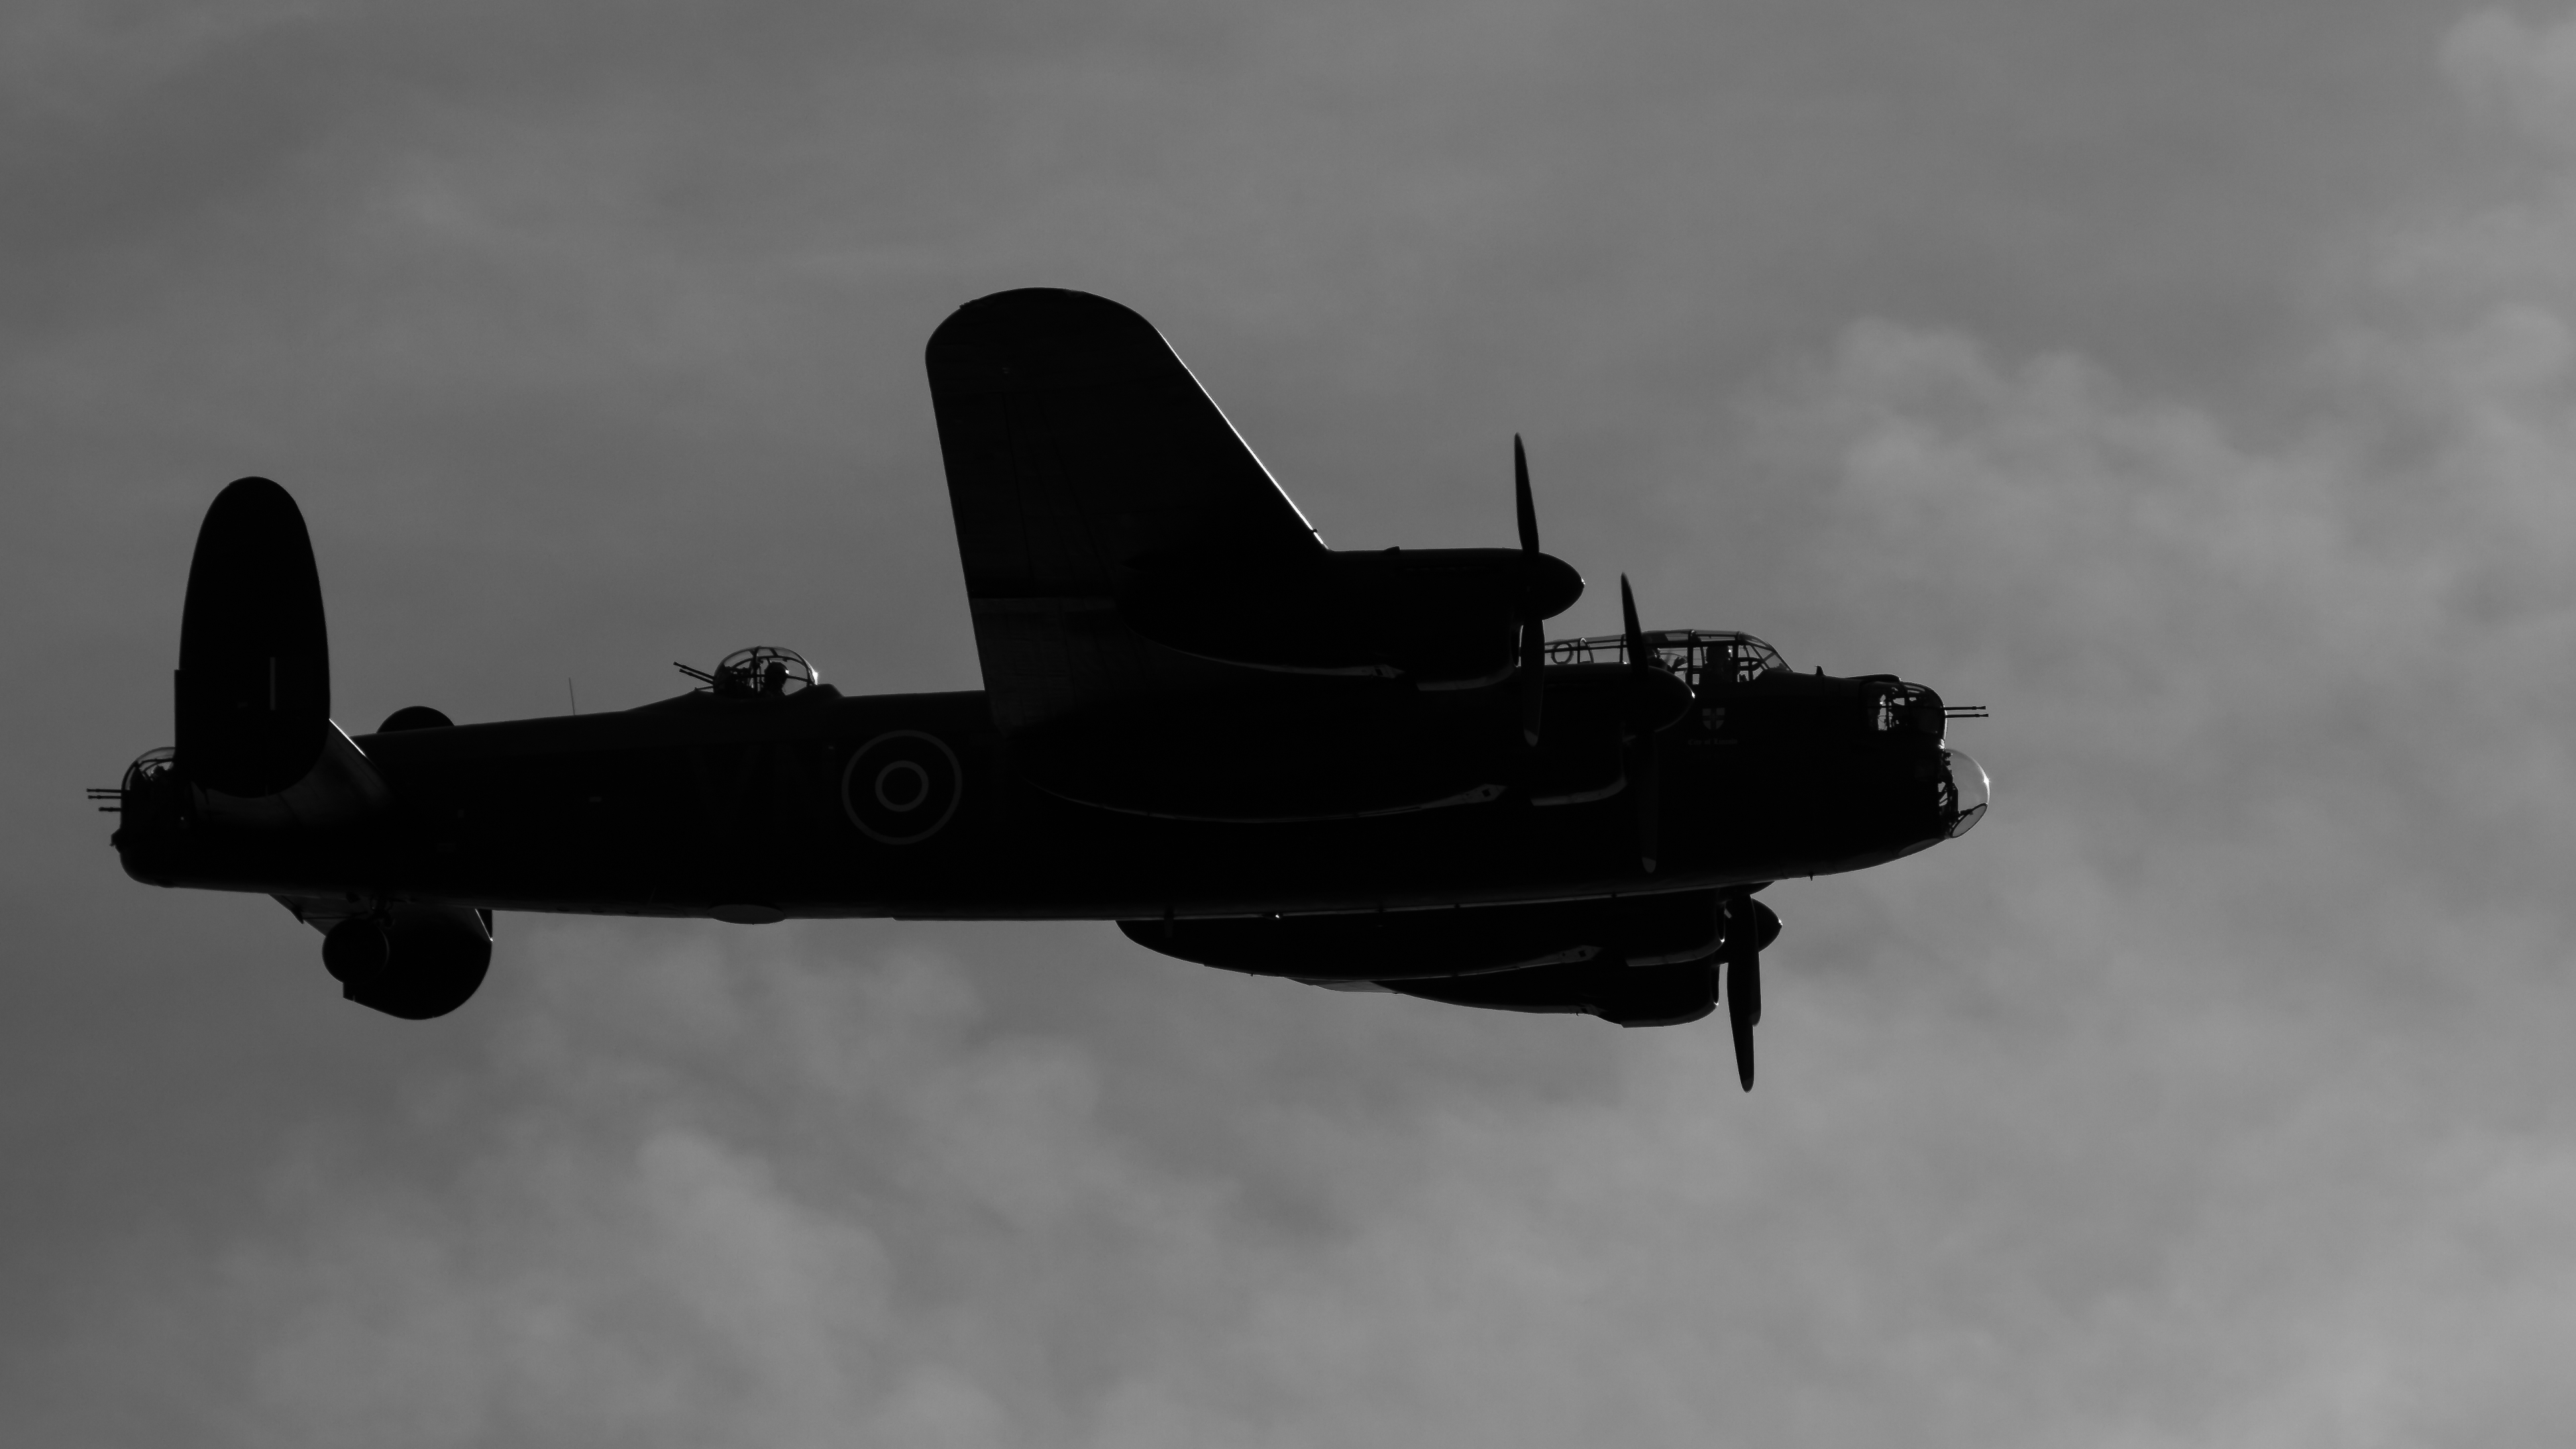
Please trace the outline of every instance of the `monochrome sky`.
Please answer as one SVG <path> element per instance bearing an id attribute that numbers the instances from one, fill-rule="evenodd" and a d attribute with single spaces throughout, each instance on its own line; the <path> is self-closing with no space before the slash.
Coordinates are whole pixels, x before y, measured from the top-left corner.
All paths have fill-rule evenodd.
<path id="1" fill-rule="evenodd" d="M 2556 1444 L 2576 1410 L 2576 332 L 2576 15 L 2373 0 L 1509 0 L 1388 5 L 18 3 L 0 21 L 0 619 L 0 868 L 10 1002 L 0 1017 L 0 1410 L 13 1441 L 54 1445 L 2274 1445 Z M 264 898 L 156 891 L 124 879 L 80 793 L 166 738 L 180 594 L 197 518 L 222 482 L 261 472 L 299 497 L 321 556 L 344 724 L 425 702 L 469 721 L 642 704 L 741 644 L 799 646 L 847 691 L 977 683 L 919 347 L 958 302 L 1022 284 L 1094 289 L 1153 319 L 1335 545 L 1508 543 L 1510 435 L 1528 436 L 1546 541 L 1595 583 L 1561 629 L 1606 631 L 1624 570 L 1655 624 L 1749 628 L 1829 673 L 1896 671 L 1995 712 L 1955 736 L 1996 774 L 1998 813 L 1969 838 L 1865 876 L 1780 884 L 1760 1091 L 1739 1094 L 1722 1026 L 1635 1031 L 1243 980 L 1146 955 L 1099 923 L 724 925 L 503 919 L 491 983 L 456 1017 L 412 1026 L 339 1002 L 309 932 Z"/>

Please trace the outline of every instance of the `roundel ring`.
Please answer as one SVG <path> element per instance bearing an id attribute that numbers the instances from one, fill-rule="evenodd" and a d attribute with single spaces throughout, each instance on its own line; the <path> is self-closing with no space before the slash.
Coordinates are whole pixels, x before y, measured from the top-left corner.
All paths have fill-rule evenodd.
<path id="1" fill-rule="evenodd" d="M 873 840 L 890 845 L 906 845 L 923 841 L 940 830 L 954 813 L 962 793 L 962 772 L 954 754 L 942 740 L 921 731 L 897 730 L 876 736 L 853 753 L 844 771 L 840 789 L 845 810 L 856 827 Z"/>

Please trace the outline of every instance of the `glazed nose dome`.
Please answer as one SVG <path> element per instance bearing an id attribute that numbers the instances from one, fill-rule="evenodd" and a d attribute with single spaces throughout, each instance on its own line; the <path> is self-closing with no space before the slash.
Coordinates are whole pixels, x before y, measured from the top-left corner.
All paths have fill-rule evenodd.
<path id="1" fill-rule="evenodd" d="M 1991 781 L 1986 771 L 1971 757 L 1958 749 L 1945 749 L 1950 786 L 1949 809 L 1951 820 L 1948 836 L 1954 839 L 1967 833 L 1987 814 L 1991 800 Z"/>

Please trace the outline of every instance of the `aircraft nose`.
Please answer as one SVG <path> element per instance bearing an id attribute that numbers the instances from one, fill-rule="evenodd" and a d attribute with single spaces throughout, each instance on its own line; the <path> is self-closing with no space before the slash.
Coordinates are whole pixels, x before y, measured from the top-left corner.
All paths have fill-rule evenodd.
<path id="1" fill-rule="evenodd" d="M 1971 757 L 1958 749 L 1945 749 L 1950 786 L 1950 825 L 1947 838 L 1957 839 L 1974 827 L 1987 813 L 1991 799 L 1991 781 L 1986 771 Z"/>

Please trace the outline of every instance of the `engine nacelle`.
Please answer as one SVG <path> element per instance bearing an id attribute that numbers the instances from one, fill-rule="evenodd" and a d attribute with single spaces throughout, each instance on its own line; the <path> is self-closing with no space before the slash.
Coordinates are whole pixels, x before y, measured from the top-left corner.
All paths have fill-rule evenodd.
<path id="1" fill-rule="evenodd" d="M 1229 970 L 1313 981 L 1388 981 L 1477 976 L 1526 968 L 1595 962 L 1625 970 L 1707 958 L 1717 951 L 1722 931 L 1718 892 L 1703 890 L 1583 901 L 1277 917 L 1120 921 L 1120 928 L 1131 940 L 1157 952 Z"/>
<path id="2" fill-rule="evenodd" d="M 322 953 L 327 971 L 343 984 L 343 998 L 399 1018 L 425 1021 L 454 1011 L 473 995 L 486 975 L 492 952 L 491 914 L 460 906 L 427 906 L 396 903 L 372 915 L 350 917 L 336 924 L 325 937 Z"/>

